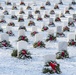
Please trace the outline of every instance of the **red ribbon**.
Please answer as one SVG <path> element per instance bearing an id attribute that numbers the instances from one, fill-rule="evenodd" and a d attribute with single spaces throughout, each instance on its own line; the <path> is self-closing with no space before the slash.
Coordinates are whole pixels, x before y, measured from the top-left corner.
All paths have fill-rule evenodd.
<path id="1" fill-rule="evenodd" d="M 22 54 L 26 55 L 25 54 L 27 53 L 26 50 L 22 50 Z"/>
<path id="2" fill-rule="evenodd" d="M 56 63 L 54 63 L 50 62 L 49 65 L 50 67 L 51 65 L 51 67 L 55 72 L 56 70 Z"/>

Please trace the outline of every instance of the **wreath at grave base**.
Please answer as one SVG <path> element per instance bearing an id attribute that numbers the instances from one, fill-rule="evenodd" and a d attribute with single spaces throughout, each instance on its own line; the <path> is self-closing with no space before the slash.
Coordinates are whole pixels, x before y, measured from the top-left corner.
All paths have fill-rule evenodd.
<path id="1" fill-rule="evenodd" d="M 3 40 L 5 41 L 1 41 L 0 43 L 0 47 L 12 47 L 9 41 Z"/>
<path id="2" fill-rule="evenodd" d="M 24 2 L 20 2 L 20 5 L 25 5 L 25 3 Z"/>
<path id="3" fill-rule="evenodd" d="M 47 39 L 46 38 L 47 43 L 49 41 L 56 41 L 56 37 L 52 35 L 49 35 Z"/>
<path id="4" fill-rule="evenodd" d="M 25 58 L 29 59 L 33 58 L 31 56 L 31 54 L 28 50 L 22 49 L 19 53 L 19 55 L 17 56 L 18 51 L 17 50 L 13 50 L 12 54 L 11 55 L 11 56 L 16 57 L 17 57 L 20 59 L 27 59 Z"/>
<path id="5" fill-rule="evenodd" d="M 30 15 L 28 15 L 27 19 L 34 19 L 34 17 L 31 13 Z"/>
<path id="6" fill-rule="evenodd" d="M 45 7 L 43 6 L 40 7 L 41 10 L 45 10 Z"/>
<path id="7" fill-rule="evenodd" d="M 63 5 L 63 2 L 62 2 L 57 3 Z"/>
<path id="8" fill-rule="evenodd" d="M 67 50 L 63 50 L 61 51 L 56 53 L 56 59 L 58 59 L 69 58 L 69 54 L 68 54 Z"/>
<path id="9" fill-rule="evenodd" d="M 70 40 L 68 43 L 68 46 L 76 46 L 76 42 L 74 40 Z"/>
<path id="10" fill-rule="evenodd" d="M 56 22 L 60 21 L 61 23 L 61 20 L 58 16 L 55 20 Z"/>
<path id="11" fill-rule="evenodd" d="M 73 22 L 68 22 L 68 26 L 75 26 Z"/>
<path id="12" fill-rule="evenodd" d="M 14 6 L 13 5 L 12 10 L 17 10 L 17 8 L 18 7 Z"/>
<path id="13" fill-rule="evenodd" d="M 76 2 L 72 2 L 73 6 L 74 4 L 75 6 Z"/>
<path id="14" fill-rule="evenodd" d="M 8 23 L 8 26 L 14 26 L 16 25 L 12 22 Z"/>
<path id="15" fill-rule="evenodd" d="M 67 26 L 66 25 L 63 29 L 63 31 L 70 31 L 69 27 Z"/>
<path id="16" fill-rule="evenodd" d="M 74 10 L 74 8 L 73 7 L 69 7 L 69 10 Z"/>
<path id="17" fill-rule="evenodd" d="M 55 9 L 59 9 L 59 6 L 57 5 L 53 8 Z"/>
<path id="18" fill-rule="evenodd" d="M 4 29 L 0 28 L 0 32 L 3 32 L 3 30 Z"/>
<path id="19" fill-rule="evenodd" d="M 56 61 L 48 61 L 50 62 L 46 62 L 43 69 L 43 73 L 47 74 L 46 73 L 54 74 L 55 73 L 60 74 L 61 73 L 60 66 Z"/>
<path id="20" fill-rule="evenodd" d="M 55 12 L 56 11 L 52 10 L 51 9 L 50 14 L 55 14 Z"/>
<path id="21" fill-rule="evenodd" d="M 28 24 L 28 26 L 35 26 L 35 23 L 32 21 L 31 20 Z"/>
<path id="22" fill-rule="evenodd" d="M 51 22 L 47 25 L 50 26 L 54 27 L 56 25 L 52 22 Z"/>
<path id="23" fill-rule="evenodd" d="M 66 9 L 65 14 L 70 14 L 69 10 L 67 10 Z"/>
<path id="24" fill-rule="evenodd" d="M 10 36 L 14 36 L 13 32 L 11 31 L 7 31 L 6 33 Z"/>
<path id="25" fill-rule="evenodd" d="M 46 5 L 50 6 L 48 5 L 50 5 L 52 4 L 48 1 L 47 0 Z"/>
<path id="26" fill-rule="evenodd" d="M 26 27 L 24 26 L 20 26 L 19 29 L 25 29 L 23 30 L 27 31 Z"/>
<path id="27" fill-rule="evenodd" d="M 37 18 L 37 21 L 41 21 L 44 20 L 40 17 L 41 18 Z"/>
<path id="28" fill-rule="evenodd" d="M 0 23 L 6 23 L 6 21 L 5 20 L 1 20 Z"/>
<path id="29" fill-rule="evenodd" d="M 30 34 L 33 36 L 35 36 L 35 34 L 39 33 L 36 31 L 35 31 Z"/>
<path id="30" fill-rule="evenodd" d="M 3 7 L 0 6 L 0 9 L 3 10 Z"/>
<path id="31" fill-rule="evenodd" d="M 29 6 L 28 5 L 26 9 L 28 10 L 32 10 L 33 9 Z"/>
<path id="32" fill-rule="evenodd" d="M 57 33 L 56 36 L 59 37 L 64 37 L 66 35 L 63 33 Z"/>
<path id="33" fill-rule="evenodd" d="M 5 2 L 6 5 L 11 5 L 11 2 Z"/>
<path id="34" fill-rule="evenodd" d="M 24 22 L 24 19 L 23 18 L 19 18 L 18 21 L 19 22 Z"/>
<path id="35" fill-rule="evenodd" d="M 18 41 L 24 40 L 24 41 L 28 42 L 28 40 L 27 36 L 19 36 Z"/>
<path id="36" fill-rule="evenodd" d="M 46 15 L 45 13 L 44 18 L 49 18 L 50 17 L 47 13 Z"/>
<path id="37" fill-rule="evenodd" d="M 6 10 L 2 13 L 5 15 L 9 15 L 9 14 L 7 10 Z"/>
<path id="38" fill-rule="evenodd" d="M 24 11 L 20 11 L 19 14 L 25 14 L 25 12 Z"/>
<path id="39" fill-rule="evenodd" d="M 36 42 L 33 44 L 34 49 L 35 48 L 40 47 L 40 48 L 44 47 L 45 49 L 45 45 L 44 42 L 40 41 Z"/>
<path id="40" fill-rule="evenodd" d="M 42 29 L 42 31 L 44 31 L 48 30 L 48 27 L 47 26 L 43 26 Z"/>
<path id="41" fill-rule="evenodd" d="M 41 11 L 37 10 L 36 9 L 35 14 L 40 14 L 40 12 Z"/>
<path id="42" fill-rule="evenodd" d="M 11 18 L 12 19 L 17 20 L 17 16 L 16 15 L 12 15 Z"/>

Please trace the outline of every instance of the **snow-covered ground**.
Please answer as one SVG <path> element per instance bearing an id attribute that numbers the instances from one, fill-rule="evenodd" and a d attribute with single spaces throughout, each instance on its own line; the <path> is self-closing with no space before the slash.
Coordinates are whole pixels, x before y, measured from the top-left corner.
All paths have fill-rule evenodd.
<path id="1" fill-rule="evenodd" d="M 27 23 L 28 25 L 27 15 L 28 14 L 26 10 L 25 11 L 26 14 L 24 15 L 25 21 L 25 25 L 27 29 L 27 32 L 25 33 L 28 38 L 31 41 L 28 43 L 28 47 L 27 47 L 28 49 L 32 54 L 33 59 L 29 60 L 20 60 L 16 58 L 12 57 L 11 56 L 12 50 L 14 49 L 3 49 L 5 48 L 1 49 L 0 47 L 0 75 L 45 75 L 42 72 L 42 70 L 44 66 L 45 61 L 44 60 L 43 56 L 47 54 L 55 54 L 58 50 L 58 41 L 62 41 L 66 39 L 66 37 L 62 38 L 58 38 L 57 42 L 50 42 L 46 43 L 45 41 L 46 45 L 46 48 L 33 48 L 32 44 L 34 43 L 34 39 L 35 38 L 31 37 L 30 32 L 31 34 L 31 27 L 28 26 Z M 60 66 L 62 73 L 59 75 L 76 75 L 76 47 L 68 47 L 68 50 L 70 57 L 69 59 L 60 60 L 56 60 L 60 65 Z M 16 21 L 14 21 L 16 25 L 17 26 L 13 27 L 13 31 L 15 35 L 16 36 L 10 36 L 9 39 L 14 48 L 16 48 L 17 44 L 16 39 L 17 41 L 18 35 L 18 31 L 19 23 Z M 38 22 L 35 20 L 34 20 L 35 22 L 38 27 L 38 31 L 44 36 L 44 40 L 47 36 L 46 37 L 47 33 L 45 32 L 41 32 L 41 26 L 45 20 L 46 25 L 49 22 L 46 22 L 50 19 L 44 19 L 44 21 L 42 22 Z M 65 3 L 66 4 L 61 7 L 60 5 L 61 9 L 62 9 L 68 5 L 71 0 L 64 0 Z M 39 4 L 41 4 L 41 2 L 45 2 L 45 0 L 33 0 L 35 1 Z M 10 20 L 10 15 L 5 17 L 7 22 L 11 21 Z M 4 3 L 4 0 L 0 0 L 1 3 L 2 1 L 2 5 L 4 9 L 6 6 Z M 1 24 L 1 25 L 4 30 L 5 32 L 6 30 L 5 28 L 7 24 Z M 32 2 L 33 4 L 33 1 L 31 0 L 25 0 L 26 5 L 28 2 Z M 50 3 L 56 3 L 59 1 L 57 0 L 49 0 L 53 2 Z M 19 0 L 11 0 L 12 2 L 16 2 L 18 4 L 20 3 L 17 1 L 21 1 Z M 7 6 L 8 9 L 10 14 L 11 14 L 10 6 Z M 35 7 L 31 5 L 34 11 Z M 0 14 L 2 14 L 2 10 L 0 10 Z M 60 10 L 55 11 L 58 13 L 59 13 Z M 45 13 L 43 12 L 45 11 L 41 11 L 41 14 Z M 48 9 L 50 8 L 48 7 L 47 6 L 47 11 L 49 11 Z M 16 11 L 17 16 L 18 15 L 18 11 Z M 26 6 L 23 6 L 24 10 Z M 76 12 L 76 7 L 74 7 L 75 9 Z M 72 16 L 70 15 L 65 15 L 68 16 Z M 58 74 L 54 74 L 52 75 L 56 75 Z M 34 12 L 33 14 L 35 15 Z M 20 8 L 19 6 L 18 8 Z"/>

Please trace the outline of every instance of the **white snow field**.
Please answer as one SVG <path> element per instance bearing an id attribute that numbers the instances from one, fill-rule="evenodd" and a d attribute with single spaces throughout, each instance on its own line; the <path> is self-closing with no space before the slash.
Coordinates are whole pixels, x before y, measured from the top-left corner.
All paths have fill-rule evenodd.
<path id="1" fill-rule="evenodd" d="M 55 42 L 46 42 L 44 41 L 46 45 L 46 48 L 33 48 L 33 45 L 35 38 L 30 35 L 31 31 L 32 31 L 30 26 L 28 26 L 28 22 L 29 20 L 27 19 L 28 11 L 29 10 L 25 10 L 26 6 L 22 6 L 23 7 L 25 11 L 24 18 L 25 20 L 24 25 L 26 26 L 27 30 L 25 33 L 26 36 L 28 37 L 29 41 L 27 49 L 32 53 L 32 59 L 28 60 L 25 59 L 25 60 L 15 58 L 11 56 L 11 54 L 13 50 L 12 48 L 8 49 L 2 48 L 0 48 L 0 75 L 46 75 L 42 73 L 42 70 L 44 66 L 45 62 L 43 56 L 48 54 L 52 55 L 50 54 L 56 54 L 56 53 L 58 50 L 58 42 L 61 41 L 67 41 L 67 34 L 70 33 L 75 33 L 73 32 L 68 32 L 64 33 L 66 34 L 66 37 L 61 37 L 57 38 L 57 41 Z M 76 75 L 76 47 L 70 46 L 68 46 L 68 49 L 67 49 L 69 53 L 70 58 L 65 59 L 61 59 L 57 60 L 56 58 L 56 61 L 60 64 L 60 68 L 62 72 L 60 75 Z M 16 26 L 12 27 L 13 33 L 14 31 L 15 36 L 9 36 L 9 40 L 15 49 L 16 47 L 17 49 L 17 46 L 18 32 L 19 22 L 16 20 L 12 21 L 16 24 L 14 25 Z M 39 9 L 39 6 L 43 3 L 41 2 L 45 3 L 47 1 L 43 0 L 24 0 L 27 6 L 29 2 L 30 4 L 31 2 L 31 7 L 34 9 L 30 11 L 32 11 L 34 16 L 36 17 L 36 15 L 34 13 L 35 8 L 38 7 Z M 36 21 L 36 19 L 34 19 L 34 21 L 36 25 L 38 28 L 38 32 L 39 32 L 43 35 L 43 39 L 45 40 L 47 36 L 47 31 L 43 32 L 41 30 L 41 26 L 43 23 L 44 21 L 46 25 L 47 24 L 48 24 L 49 19 L 44 19 L 44 20 L 40 22 Z M 46 6 L 47 9 L 42 11 L 41 9 L 41 14 L 42 18 L 45 12 L 43 12 L 47 10 L 47 12 L 51 11 L 49 9 L 54 6 L 54 3 L 58 3 L 60 1 L 58 0 L 50 0 L 50 1 L 52 5 L 50 6 Z M 60 9 L 61 8 L 60 10 L 56 10 L 56 13 L 60 13 L 61 10 L 64 10 L 62 9 L 68 6 L 68 4 L 72 1 L 70 0 L 63 0 L 64 4 L 65 5 L 59 5 Z M 1 5 L 2 3 L 3 8 L 8 8 L 9 13 L 11 14 L 11 6 L 9 6 L 5 5 L 4 1 L 6 0 L 0 0 Z M 71 13 L 70 15 L 66 15 L 66 18 L 63 18 L 62 19 L 63 22 L 67 20 L 68 19 L 67 17 L 73 16 L 72 15 L 75 11 L 76 13 L 76 5 L 74 6 L 73 6 L 75 10 L 70 11 Z M 18 7 L 18 9 L 20 9 L 21 5 L 20 7 L 19 4 L 20 0 L 11 0 L 11 3 L 16 2 L 16 3 Z M 7 23 L 3 24 L 5 23 L 1 24 L 0 24 L 4 31 L 5 33 L 6 31 L 6 27 Z M 5 18 L 5 19 L 8 23 L 10 20 L 10 15 L 6 15 Z M 35 6 L 37 7 L 33 6 L 33 3 L 32 5 L 33 1 L 37 1 L 35 2 L 39 5 Z M 16 15 L 20 16 L 19 15 L 19 10 L 18 10 L 15 11 Z M 0 10 L 0 15 L 2 15 L 3 10 Z M 76 29 L 76 22 L 75 25 L 74 29 Z M 61 24 L 62 24 L 62 22 L 58 23 Z M 59 75 L 57 74 L 52 74 L 55 75 Z M 51 28 L 53 27 L 49 27 L 49 29 Z M 50 16 L 53 17 L 55 16 Z M 53 28 L 55 28 L 54 26 Z M 52 75 L 51 73 L 50 75 Z"/>

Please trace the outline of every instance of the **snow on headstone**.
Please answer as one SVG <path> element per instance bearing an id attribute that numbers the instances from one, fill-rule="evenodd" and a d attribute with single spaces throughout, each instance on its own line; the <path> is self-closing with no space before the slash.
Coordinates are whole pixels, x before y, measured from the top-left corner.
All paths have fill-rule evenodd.
<path id="1" fill-rule="evenodd" d="M 62 30 L 62 26 L 57 26 L 56 29 L 57 34 L 58 33 L 62 33 L 63 31 Z"/>
<path id="2" fill-rule="evenodd" d="M 0 36 L 0 41 L 7 40 L 5 41 L 9 41 L 9 35 L 5 33 L 2 33 Z"/>
<path id="3" fill-rule="evenodd" d="M 25 36 L 25 30 L 24 29 L 20 29 L 18 32 L 18 36 Z"/>
<path id="4" fill-rule="evenodd" d="M 32 32 L 37 31 L 37 27 L 35 26 L 32 27 Z"/>
<path id="5" fill-rule="evenodd" d="M 40 34 L 36 34 L 35 36 L 35 40 L 36 42 L 39 41 L 43 41 L 43 36 Z"/>
<path id="6" fill-rule="evenodd" d="M 12 26 L 6 26 L 6 31 L 8 31 L 12 30 Z"/>
<path id="7" fill-rule="evenodd" d="M 59 51 L 66 50 L 67 50 L 67 42 L 59 42 L 58 45 L 58 49 Z"/>
<path id="8" fill-rule="evenodd" d="M 50 61 L 55 61 L 56 59 L 56 55 L 54 54 L 47 54 L 49 55 L 44 55 L 43 57 L 45 62 Z"/>
<path id="9" fill-rule="evenodd" d="M 75 40 L 75 33 L 69 33 L 68 36 L 68 41 L 73 40 Z"/>

